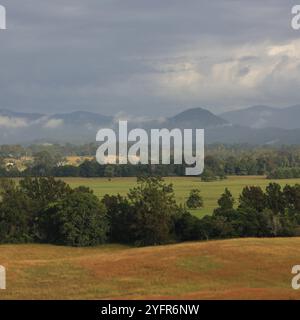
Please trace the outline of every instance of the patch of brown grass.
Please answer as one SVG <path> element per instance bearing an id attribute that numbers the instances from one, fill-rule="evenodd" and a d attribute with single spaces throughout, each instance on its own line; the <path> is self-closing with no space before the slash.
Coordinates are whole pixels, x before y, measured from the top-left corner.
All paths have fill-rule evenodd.
<path id="1" fill-rule="evenodd" d="M 0 246 L 0 263 L 7 268 L 7 291 L 0 291 L 0 299 L 147 299 L 296 299 L 300 299 L 300 291 L 296 291 L 291 288 L 291 269 L 293 265 L 300 264 L 300 238 L 278 238 L 274 239 L 241 239 L 221 241 L 198 242 L 164 246 L 141 248 L 132 248 L 112 245 L 94 248 L 71 248 L 42 245 L 8 245 Z"/>

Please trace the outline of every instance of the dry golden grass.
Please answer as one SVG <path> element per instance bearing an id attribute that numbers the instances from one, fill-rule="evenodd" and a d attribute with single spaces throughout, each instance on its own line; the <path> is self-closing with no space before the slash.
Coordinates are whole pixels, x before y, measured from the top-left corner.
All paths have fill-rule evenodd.
<path id="1" fill-rule="evenodd" d="M 68 165 L 78 166 L 79 165 L 85 161 L 86 160 L 92 161 L 90 160 L 94 159 L 94 157 L 88 156 L 68 156 L 67 158 L 66 156 L 66 161 Z"/>
<path id="2" fill-rule="evenodd" d="M 0 245 L 0 263 L 7 268 L 7 291 L 0 291 L 0 299 L 147 299 L 256 299 L 300 299 L 300 291 L 291 289 L 291 269 L 293 265 L 300 264 L 300 238 L 279 238 L 275 239 L 241 239 L 221 241 L 198 242 L 164 246 L 141 248 L 133 248 L 114 245 L 92 248 L 71 248 L 46 245 Z"/>

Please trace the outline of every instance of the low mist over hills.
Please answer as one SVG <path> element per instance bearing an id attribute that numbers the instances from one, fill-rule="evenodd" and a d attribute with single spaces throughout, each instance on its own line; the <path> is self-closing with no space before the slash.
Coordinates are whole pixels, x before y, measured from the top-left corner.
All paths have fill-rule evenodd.
<path id="1" fill-rule="evenodd" d="M 241 110 L 226 112 L 218 116 L 203 108 L 194 108 L 188 109 L 174 116 L 158 120 L 154 119 L 146 120 L 129 118 L 129 128 L 143 128 L 147 130 L 158 128 L 205 129 L 206 143 L 212 143 L 216 142 L 225 143 L 273 144 L 299 144 L 300 140 L 300 109 L 300 105 L 281 109 L 265 106 L 256 106 Z M 85 111 L 49 115 L 34 113 L 23 113 L 6 110 L 0 110 L 0 144 L 47 142 L 56 142 L 60 143 L 69 142 L 76 143 L 95 142 L 96 133 L 101 128 L 117 128 L 118 118 Z M 126 116 L 121 118 L 125 120 Z"/>

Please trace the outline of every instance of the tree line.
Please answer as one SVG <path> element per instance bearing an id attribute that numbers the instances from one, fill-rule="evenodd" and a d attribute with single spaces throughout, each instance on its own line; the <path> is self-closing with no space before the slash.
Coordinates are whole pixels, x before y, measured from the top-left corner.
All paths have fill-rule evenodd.
<path id="1" fill-rule="evenodd" d="M 185 206 L 179 205 L 176 201 L 172 184 L 166 184 L 161 177 L 138 177 L 137 186 L 131 189 L 126 196 L 116 195 L 106 195 L 101 199 L 94 195 L 92 190 L 83 186 L 73 189 L 63 181 L 48 177 L 31 178 L 27 177 L 16 183 L 10 179 L 2 179 L 0 191 L 0 243 L 45 243 L 72 246 L 92 246 L 105 243 L 121 243 L 138 246 L 155 245 L 194 240 L 222 239 L 236 237 L 261 237 L 294 236 L 299 232 L 300 218 L 300 185 L 288 186 L 282 189 L 280 185 L 271 182 L 264 192 L 260 187 L 247 187 L 243 189 L 237 203 L 227 188 L 218 201 L 218 206 L 213 213 L 200 219 L 190 214 Z M 201 207 L 203 202 L 197 190 L 191 190 L 187 203 L 189 207 Z"/>
<path id="2" fill-rule="evenodd" d="M 300 167 L 296 167 L 292 168 L 278 168 L 269 173 L 267 177 L 269 179 L 291 179 L 300 178 Z"/>
<path id="3" fill-rule="evenodd" d="M 81 146 L 75 146 L 68 144 L 64 146 L 56 145 L 33 145 L 28 147 L 14 146 L 0 146 L 0 177 L 52 176 L 63 177 L 131 177 L 141 175 L 154 174 L 162 176 L 185 176 L 185 165 L 109 165 L 100 165 L 94 160 L 86 160 L 78 165 L 68 165 L 65 157 L 72 155 L 89 156 L 94 156 L 96 151 L 96 144 L 89 144 Z M 285 146 L 277 147 L 253 147 L 245 145 L 234 145 L 230 146 L 224 145 L 208 145 L 205 151 L 205 169 L 200 178 L 204 181 L 212 181 L 225 178 L 230 175 L 266 175 L 270 178 L 298 178 L 300 165 L 300 147 L 293 147 Z M 16 165 L 9 167 L 5 166 L 4 159 L 17 159 L 26 155 L 32 157 L 33 161 L 27 161 L 25 169 L 18 169 Z"/>

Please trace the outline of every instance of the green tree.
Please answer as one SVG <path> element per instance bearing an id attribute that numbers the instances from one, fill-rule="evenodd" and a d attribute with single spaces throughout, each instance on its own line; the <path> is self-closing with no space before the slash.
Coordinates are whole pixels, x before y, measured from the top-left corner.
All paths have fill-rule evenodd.
<path id="1" fill-rule="evenodd" d="M 201 176 L 201 180 L 204 182 L 211 182 L 217 180 L 217 177 L 211 169 L 209 169 L 205 168 Z"/>
<path id="2" fill-rule="evenodd" d="M 135 239 L 134 233 L 136 221 L 136 217 L 134 209 L 130 204 L 127 198 L 123 197 L 119 195 L 108 195 L 106 194 L 101 201 L 106 206 L 107 212 L 107 216 L 110 222 L 110 227 L 109 238 L 110 242 L 117 243 L 124 243 L 128 244 L 130 243 L 134 243 Z"/>
<path id="3" fill-rule="evenodd" d="M 9 180 L 1 181 L 1 190 L 0 197 L 1 195 L 0 210 L 0 243 L 20 243 L 29 242 L 33 240 L 32 226 L 33 220 L 32 204 L 29 198 L 17 187 L 13 181 Z"/>
<path id="4" fill-rule="evenodd" d="M 51 172 L 53 168 L 63 164 L 64 160 L 64 158 L 58 153 L 52 153 L 45 150 L 35 153 L 34 155 L 34 159 L 31 170 L 31 174 L 41 176 L 47 176 L 51 175 Z"/>
<path id="5" fill-rule="evenodd" d="M 174 232 L 178 241 L 188 241 L 197 240 L 201 238 L 201 233 L 199 230 L 199 224 L 200 220 L 198 218 L 182 209 L 183 210 L 179 210 L 177 214 L 173 216 L 174 226 Z"/>
<path id="6" fill-rule="evenodd" d="M 283 195 L 285 199 L 285 203 L 286 203 L 288 208 L 292 211 L 296 213 L 300 213 L 300 185 L 298 184 L 297 184 L 294 186 L 286 185 L 283 190 Z"/>
<path id="7" fill-rule="evenodd" d="M 189 196 L 186 202 L 186 204 L 189 209 L 193 209 L 202 208 L 204 204 L 203 199 L 200 194 L 200 190 L 196 189 L 192 189 L 190 192 Z"/>
<path id="8" fill-rule="evenodd" d="M 104 171 L 104 176 L 110 178 L 114 177 L 115 175 L 115 170 L 114 166 L 110 165 L 106 166 L 106 167 Z"/>
<path id="9" fill-rule="evenodd" d="M 70 194 L 72 190 L 71 190 L 70 186 L 63 181 L 62 180 L 58 180 L 52 177 L 46 177 L 32 178 L 26 177 L 20 181 L 20 190 L 25 194 L 31 199 L 33 200 L 38 208 L 42 208 L 50 203 L 55 202 L 65 197 Z"/>
<path id="10" fill-rule="evenodd" d="M 266 197 L 261 187 L 252 186 L 248 187 L 248 186 L 243 189 L 241 194 L 239 198 L 240 207 L 243 208 L 252 208 L 259 212 L 261 212 L 265 209 L 266 205 Z"/>
<path id="11" fill-rule="evenodd" d="M 171 233 L 172 227 L 172 221 L 171 217 L 175 214 L 178 209 L 175 199 L 173 188 L 169 185 L 166 185 L 160 177 L 142 177 L 138 179 L 138 186 L 130 190 L 128 197 L 134 211 L 135 217 L 135 225 L 132 227 L 136 245 L 156 245 L 165 243 L 170 241 L 172 237 Z"/>
<path id="12" fill-rule="evenodd" d="M 97 162 L 93 160 L 94 161 L 85 160 L 79 167 L 79 175 L 83 177 L 91 177 L 104 176 L 103 169 L 104 171 L 105 166 L 100 166 Z"/>
<path id="13" fill-rule="evenodd" d="M 227 210 L 232 210 L 234 205 L 235 200 L 234 199 L 230 191 L 229 191 L 227 187 L 224 192 L 218 201 L 219 208 L 215 209 L 215 213 L 219 213 L 229 211 Z"/>
<path id="14" fill-rule="evenodd" d="M 283 214 L 285 210 L 285 205 L 286 207 L 284 195 L 279 184 L 275 183 L 271 183 L 267 186 L 266 191 L 266 203 L 268 208 L 275 214 Z"/>
<path id="15" fill-rule="evenodd" d="M 57 202 L 50 205 L 45 211 L 41 224 L 45 242 L 73 246 L 91 246 L 101 244 L 105 242 L 107 238 L 108 228 L 108 223 L 105 206 L 100 202 L 96 196 L 90 193 L 78 192 L 73 192 L 67 197 Z"/>

